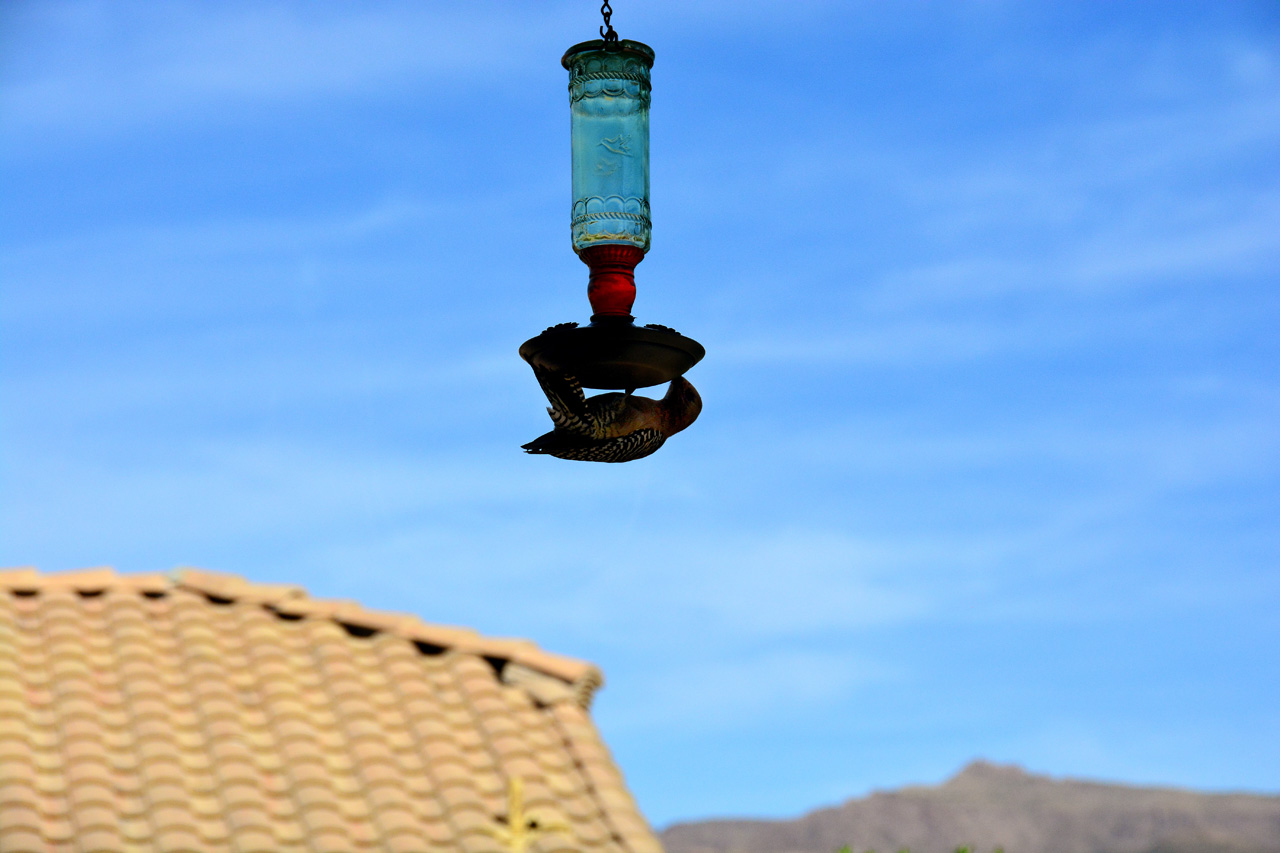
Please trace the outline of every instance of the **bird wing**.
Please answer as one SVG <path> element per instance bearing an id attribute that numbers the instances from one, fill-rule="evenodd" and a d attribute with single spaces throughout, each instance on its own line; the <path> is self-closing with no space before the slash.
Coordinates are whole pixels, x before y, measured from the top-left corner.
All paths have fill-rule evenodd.
<path id="1" fill-rule="evenodd" d="M 598 427 L 598 421 L 589 408 L 583 391 L 576 377 L 568 374 L 549 370 L 535 364 L 533 368 L 538 381 L 551 405 L 548 412 L 556 428 L 587 436 L 594 435 Z"/>
<path id="2" fill-rule="evenodd" d="M 568 460 L 604 462 L 625 462 L 644 457 L 653 453 L 661 447 L 665 440 L 664 436 L 658 431 L 653 429 L 641 429 L 623 436 L 573 447 L 558 448 L 550 452 L 555 456 Z"/>

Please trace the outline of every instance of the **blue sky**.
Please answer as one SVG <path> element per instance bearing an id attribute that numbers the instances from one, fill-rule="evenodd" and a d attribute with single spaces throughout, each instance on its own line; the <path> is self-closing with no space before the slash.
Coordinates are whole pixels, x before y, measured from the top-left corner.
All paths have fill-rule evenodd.
<path id="1" fill-rule="evenodd" d="M 569 250 L 568 104 L 560 53 L 596 32 L 592 2 L 325 3 L 9 2 L 0 7 L 0 124 L 4 177 L 0 242 L 0 563 L 58 570 L 106 563 L 133 572 L 194 564 L 510 636 L 600 663 L 609 679 L 594 712 L 642 807 L 656 824 L 715 815 L 787 816 L 878 788 L 940 780 L 977 755 L 1055 774 L 1222 789 L 1280 790 L 1280 14 L 1259 3 L 878 3 L 620 0 L 614 25 L 657 50 L 652 126 L 653 250 L 638 270 L 637 316 L 695 336 L 709 353 L 690 375 L 707 403 L 699 423 L 643 462 L 603 467 L 521 455 L 518 446 L 548 428 L 542 397 L 516 347 L 548 324 L 587 318 L 586 271 Z"/>

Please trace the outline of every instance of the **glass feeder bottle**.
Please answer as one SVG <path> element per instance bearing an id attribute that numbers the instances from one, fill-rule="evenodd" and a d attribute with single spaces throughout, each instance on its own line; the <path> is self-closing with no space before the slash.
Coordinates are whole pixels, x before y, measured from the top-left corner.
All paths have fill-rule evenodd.
<path id="1" fill-rule="evenodd" d="M 649 161 L 649 116 L 654 50 L 641 43 L 624 39 L 610 44 L 599 40 L 572 46 L 561 60 L 568 72 L 571 112 L 572 189 L 571 233 L 573 249 L 591 270 L 588 294 L 593 310 L 593 321 L 612 318 L 629 320 L 635 294 L 634 269 L 651 245 Z"/>

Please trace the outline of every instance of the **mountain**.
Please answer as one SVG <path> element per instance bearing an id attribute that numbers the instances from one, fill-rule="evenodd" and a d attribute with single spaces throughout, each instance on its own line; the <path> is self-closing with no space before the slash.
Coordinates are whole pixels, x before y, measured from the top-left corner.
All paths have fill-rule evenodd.
<path id="1" fill-rule="evenodd" d="M 1137 787 L 1053 778 L 1024 772 L 1021 768 L 977 761 L 940 786 L 911 786 L 890 792 L 879 792 L 791 820 L 713 820 L 672 825 L 661 834 L 668 853 L 833 853 L 846 844 L 857 853 L 872 850 L 889 853 L 907 848 L 913 853 L 950 853 L 963 844 L 980 853 L 1002 847 L 1005 853 L 1280 853 L 1280 796 L 1241 794 L 1210 794 L 1174 789 Z"/>

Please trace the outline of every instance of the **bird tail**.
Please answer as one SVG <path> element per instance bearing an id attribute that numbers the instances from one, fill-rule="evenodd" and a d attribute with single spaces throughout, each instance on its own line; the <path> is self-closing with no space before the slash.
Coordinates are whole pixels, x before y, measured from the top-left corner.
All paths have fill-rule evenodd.
<path id="1" fill-rule="evenodd" d="M 526 453 L 535 454 L 549 454 L 553 452 L 564 445 L 563 436 L 557 436 L 555 431 L 553 430 L 521 446 Z"/>

